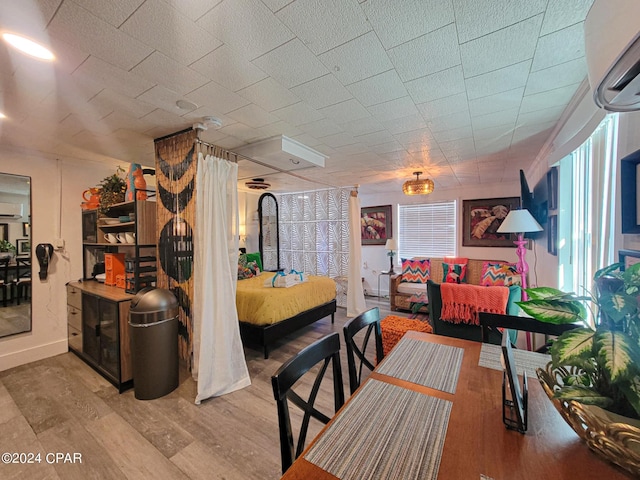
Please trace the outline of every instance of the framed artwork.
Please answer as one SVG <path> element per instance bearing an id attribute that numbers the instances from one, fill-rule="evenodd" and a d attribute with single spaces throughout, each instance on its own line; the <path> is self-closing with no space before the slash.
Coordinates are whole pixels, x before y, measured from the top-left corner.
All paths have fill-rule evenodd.
<path id="1" fill-rule="evenodd" d="M 30 256 L 31 254 L 31 244 L 30 239 L 26 238 L 24 239 L 17 239 L 16 242 L 17 242 L 16 249 L 16 255 L 22 257 Z"/>
<path id="2" fill-rule="evenodd" d="M 392 208 L 390 204 L 385 206 L 367 207 L 361 209 L 361 245 L 384 245 L 387 239 L 392 237 Z"/>
<path id="3" fill-rule="evenodd" d="M 552 255 L 557 256 L 557 215 L 551 215 L 548 219 L 547 237 L 548 243 L 548 252 Z"/>
<path id="4" fill-rule="evenodd" d="M 7 223 L 0 223 L 0 240 L 7 240 L 8 242 L 8 236 L 9 228 Z"/>
<path id="5" fill-rule="evenodd" d="M 30 235 L 30 223 L 26 222 L 24 222 L 22 223 L 23 229 L 23 236 L 25 237 L 29 237 Z"/>
<path id="6" fill-rule="evenodd" d="M 619 261 L 622 265 L 621 270 L 623 271 L 627 268 L 637 263 L 640 263 L 640 251 L 626 250 L 619 250 Z"/>
<path id="7" fill-rule="evenodd" d="M 498 233 L 497 231 L 509 212 L 520 207 L 520 197 L 507 197 L 503 198 L 468 200 L 463 200 L 463 246 L 496 247 L 515 247 L 514 241 L 518 238 L 516 234 Z"/>

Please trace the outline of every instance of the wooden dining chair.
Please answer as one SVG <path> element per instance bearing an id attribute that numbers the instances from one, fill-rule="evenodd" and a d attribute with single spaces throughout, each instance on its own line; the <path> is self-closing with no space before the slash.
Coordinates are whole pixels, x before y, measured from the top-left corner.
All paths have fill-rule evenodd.
<path id="1" fill-rule="evenodd" d="M 17 301 L 17 305 L 20 305 L 21 298 L 27 300 L 29 295 L 29 291 L 32 283 L 31 272 L 31 257 L 26 258 L 16 258 L 16 271 L 15 284 L 16 292 L 15 297 Z"/>
<path id="2" fill-rule="evenodd" d="M 363 367 L 367 367 L 370 371 L 374 370 L 376 364 L 381 362 L 384 357 L 379 308 L 376 307 L 366 311 L 347 322 L 343 329 L 346 346 L 350 389 L 352 395 L 361 384 Z M 372 332 L 373 334 L 373 345 L 375 345 L 375 365 L 367 356 L 367 349 Z M 356 339 L 356 335 L 366 328 L 363 338 Z"/>
<path id="3" fill-rule="evenodd" d="M 499 328 L 522 331 L 554 336 L 558 336 L 566 331 L 581 327 L 581 324 L 555 324 L 539 321 L 533 318 L 499 314 L 480 312 L 478 313 L 482 334 L 482 342 L 486 344 L 489 340 L 490 331 L 495 331 Z M 537 350 L 540 351 L 546 351 L 546 345 Z"/>
<path id="4" fill-rule="evenodd" d="M 293 357 L 283 364 L 271 378 L 274 395 L 277 405 L 282 468 L 283 474 L 304 449 L 309 423 L 312 417 L 325 424 L 329 422 L 331 417 L 317 410 L 314 406 L 321 384 L 330 362 L 332 365 L 335 414 L 344 404 L 344 391 L 340 359 L 340 339 L 338 333 L 332 333 L 306 347 Z M 321 362 L 322 364 L 317 373 L 307 401 L 298 395 L 292 388 L 300 378 Z M 289 401 L 302 410 L 304 414 L 295 450 L 289 410 Z"/>

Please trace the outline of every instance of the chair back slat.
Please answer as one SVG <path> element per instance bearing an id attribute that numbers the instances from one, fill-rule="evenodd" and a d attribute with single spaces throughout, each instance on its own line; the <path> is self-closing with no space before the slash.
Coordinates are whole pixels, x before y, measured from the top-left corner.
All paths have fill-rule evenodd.
<path id="1" fill-rule="evenodd" d="M 376 307 L 366 311 L 350 320 L 343 328 L 344 335 L 347 352 L 347 356 L 350 390 L 352 395 L 359 386 L 362 380 L 363 366 L 372 372 L 376 366 L 367 358 L 367 347 L 372 334 L 375 347 L 375 360 L 377 364 L 384 358 L 379 308 Z M 367 329 L 360 345 L 356 340 L 356 335 L 365 328 Z"/>
<path id="2" fill-rule="evenodd" d="M 330 364 L 332 365 L 335 413 L 344 405 L 344 391 L 340 358 L 340 339 L 338 333 L 332 333 L 306 347 L 282 365 L 272 377 L 272 387 L 277 406 L 281 452 L 282 470 L 283 474 L 304 449 L 311 417 L 325 424 L 329 422 L 330 416 L 319 411 L 314 406 L 323 380 Z M 308 372 L 322 361 L 322 364 L 314 380 L 308 399 L 306 401 L 292 389 L 295 383 Z M 295 449 L 289 409 L 289 402 L 301 409 L 304 413 Z"/>

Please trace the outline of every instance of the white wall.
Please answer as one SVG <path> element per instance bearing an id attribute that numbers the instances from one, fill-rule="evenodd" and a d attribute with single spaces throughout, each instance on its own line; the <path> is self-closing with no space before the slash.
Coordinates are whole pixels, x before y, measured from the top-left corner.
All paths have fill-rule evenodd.
<path id="1" fill-rule="evenodd" d="M 3 147 L 0 151 L 0 172 L 30 176 L 32 191 L 32 218 L 31 239 L 34 246 L 40 243 L 54 243 L 55 238 L 63 238 L 66 242 L 65 250 L 55 252 L 49 270 L 48 279 L 41 281 L 38 276 L 39 268 L 34 258 L 34 273 L 32 283 L 32 332 L 0 338 L 0 371 L 67 351 L 66 288 L 66 282 L 80 279 L 82 275 L 81 210 L 82 192 L 89 187 L 98 184 L 100 180 L 114 172 L 117 163 L 112 167 L 71 159 L 57 159 L 52 156 Z"/>
<path id="2" fill-rule="evenodd" d="M 458 256 L 477 259 L 500 260 L 516 262 L 515 248 L 489 247 L 468 247 L 462 246 L 462 200 L 509 197 L 520 197 L 520 186 L 517 182 L 510 185 L 500 184 L 472 186 L 467 186 L 463 188 L 440 190 L 436 187 L 433 193 L 427 196 L 406 196 L 401 191 L 384 194 L 368 195 L 364 193 L 359 194 L 361 207 L 392 205 L 393 219 L 393 236 L 397 238 L 398 230 L 397 217 L 398 205 L 418 204 L 453 200 L 457 201 L 458 228 L 457 251 Z M 389 270 L 389 258 L 383 245 L 363 245 L 362 250 L 362 275 L 366 292 L 372 295 L 377 295 L 378 276 L 380 271 Z M 388 276 L 382 276 L 380 280 L 380 288 L 382 295 L 388 295 Z M 394 272 L 401 272 L 400 260 L 396 254 Z M 533 271 L 533 266 L 528 253 L 529 262 Z"/>

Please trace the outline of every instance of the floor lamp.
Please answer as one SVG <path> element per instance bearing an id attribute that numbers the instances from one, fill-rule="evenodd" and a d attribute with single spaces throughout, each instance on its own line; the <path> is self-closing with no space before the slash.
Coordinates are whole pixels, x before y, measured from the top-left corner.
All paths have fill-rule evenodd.
<path id="1" fill-rule="evenodd" d="M 522 300 L 525 301 L 529 298 L 526 293 L 527 283 L 527 275 L 529 268 L 525 258 L 527 240 L 523 238 L 525 233 L 542 231 L 542 228 L 527 209 L 521 209 L 519 210 L 511 210 L 497 230 L 498 233 L 515 233 L 519 237 L 513 242 L 517 245 L 516 253 L 519 259 L 516 266 L 517 272 L 521 274 Z M 531 350 L 531 339 L 530 332 L 526 333 L 527 350 Z"/>

